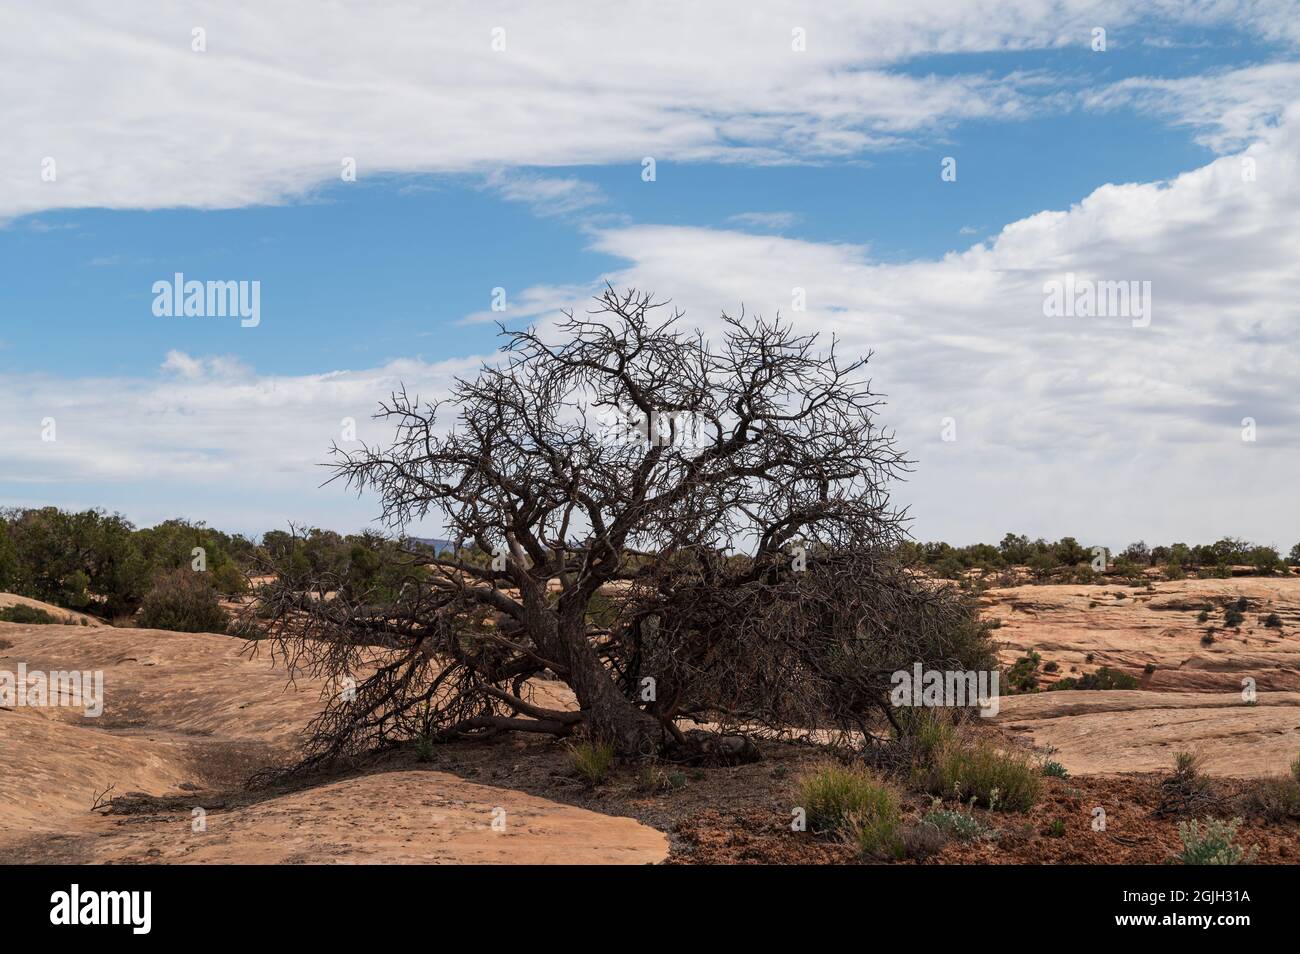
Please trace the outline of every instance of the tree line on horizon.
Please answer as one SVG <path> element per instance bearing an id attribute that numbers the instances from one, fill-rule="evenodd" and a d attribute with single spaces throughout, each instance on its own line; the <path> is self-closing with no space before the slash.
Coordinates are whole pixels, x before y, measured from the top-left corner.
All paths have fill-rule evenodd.
<path id="1" fill-rule="evenodd" d="M 250 591 L 249 579 L 271 566 L 304 579 L 348 578 L 380 589 L 398 548 L 420 550 L 420 541 L 397 541 L 374 532 L 347 535 L 317 528 L 266 531 L 259 541 L 182 518 L 168 519 L 152 527 L 139 528 L 120 514 L 96 509 L 74 512 L 52 507 L 0 509 L 0 590 L 125 624 L 192 631 L 223 631 L 228 620 L 220 600 L 239 597 Z"/>
<path id="2" fill-rule="evenodd" d="M 1070 535 L 1053 542 L 1008 532 L 997 545 L 980 543 L 957 547 L 944 542 L 907 541 L 901 545 L 906 559 L 929 568 L 937 575 L 949 579 L 962 579 L 972 572 L 994 573 L 1024 566 L 1040 577 L 1068 576 L 1070 582 L 1086 582 L 1096 575 L 1097 549 L 1105 550 L 1106 569 L 1121 576 L 1140 577 L 1150 568 L 1159 568 L 1166 579 L 1179 579 L 1188 575 L 1230 577 L 1233 567 L 1248 566 L 1261 576 L 1285 574 L 1290 566 L 1300 566 L 1300 542 L 1292 547 L 1286 558 L 1274 547 L 1227 536 L 1211 544 L 1190 545 L 1185 543 L 1151 546 L 1140 540 L 1120 550 L 1102 546 L 1086 546 Z"/>
<path id="3" fill-rule="evenodd" d="M 158 599 L 183 586 L 195 591 L 187 597 L 207 605 L 248 592 L 248 578 L 269 567 L 307 579 L 347 579 L 373 588 L 395 566 L 397 554 L 433 550 L 428 541 L 390 538 L 378 533 L 344 534 L 316 527 L 266 531 L 259 539 L 229 533 L 179 517 L 140 529 L 120 514 L 94 509 L 76 512 L 44 507 L 0 509 L 0 592 L 10 592 L 111 620 L 126 621 L 145 610 L 152 592 Z M 945 542 L 905 541 L 897 546 L 904 563 L 926 567 L 937 576 L 957 580 L 1026 566 L 1038 578 L 1068 577 L 1071 582 L 1093 578 L 1094 549 L 1069 536 L 1053 542 L 1008 532 L 999 543 L 953 546 Z M 1159 568 L 1169 580 L 1191 575 L 1230 576 L 1233 566 L 1248 566 L 1261 575 L 1277 575 L 1300 563 L 1300 543 L 1284 558 L 1276 548 L 1227 537 L 1211 544 L 1148 545 L 1141 540 L 1118 551 L 1107 549 L 1109 571 L 1136 578 L 1150 568 Z M 206 574 L 177 573 L 193 568 L 195 547 L 202 548 Z M 491 556 L 468 550 L 465 557 L 483 565 Z M 218 617 L 208 610 L 200 620 L 209 627 Z"/>

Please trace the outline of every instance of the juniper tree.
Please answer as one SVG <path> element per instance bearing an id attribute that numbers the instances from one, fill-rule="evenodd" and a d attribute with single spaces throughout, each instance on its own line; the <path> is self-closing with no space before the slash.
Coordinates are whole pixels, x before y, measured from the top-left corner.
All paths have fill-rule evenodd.
<path id="1" fill-rule="evenodd" d="M 264 591 L 261 615 L 279 655 L 345 683 L 313 726 L 305 763 L 415 738 L 440 741 L 514 730 L 563 736 L 579 730 L 613 743 L 620 755 L 695 758 L 712 748 L 691 721 L 729 735 L 824 730 L 847 738 L 895 720 L 888 706 L 891 673 L 916 663 L 960 669 L 992 664 L 984 631 L 960 595 L 898 563 L 905 514 L 891 506 L 887 486 L 911 466 L 876 419 L 881 401 L 863 375 L 870 356 L 842 361 L 835 346 L 777 319 L 723 316 L 723 334 L 710 340 L 645 293 L 606 289 L 583 317 L 570 313 L 549 332 L 503 329 L 503 358 L 455 384 L 446 400 L 425 403 L 399 389 L 375 415 L 396 428 L 391 444 L 335 451 L 333 479 L 378 496 L 385 525 L 398 532 L 423 519 L 439 519 L 457 545 L 441 553 L 410 546 L 397 597 L 377 601 L 339 574 L 308 580 L 284 572 Z M 572 706 L 541 698 L 536 687 L 549 678 L 572 690 Z"/>

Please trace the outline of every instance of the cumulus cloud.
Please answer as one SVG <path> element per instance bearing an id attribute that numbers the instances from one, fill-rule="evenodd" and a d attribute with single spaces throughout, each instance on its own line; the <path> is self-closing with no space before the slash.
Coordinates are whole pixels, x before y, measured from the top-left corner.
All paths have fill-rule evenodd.
<path id="1" fill-rule="evenodd" d="M 940 259 L 882 265 L 863 247 L 679 226 L 640 225 L 597 231 L 593 247 L 630 263 L 604 279 L 669 294 L 695 324 L 717 332 L 721 311 L 779 312 L 801 328 L 831 332 L 852 352 L 875 351 L 874 385 L 890 397 L 886 415 L 919 463 L 903 499 L 923 500 L 918 531 L 988 540 L 1006 529 L 1091 533 L 1114 545 L 1137 539 L 1247 534 L 1266 541 L 1300 517 L 1289 477 L 1300 463 L 1300 346 L 1294 290 L 1300 277 L 1300 109 L 1293 107 L 1247 154 L 1228 156 L 1167 182 L 1103 186 L 1067 210 L 1046 211 L 1006 225 L 992 240 Z M 1144 328 L 1125 317 L 1045 317 L 1044 284 L 1071 274 L 1081 281 L 1151 281 L 1152 321 Z M 1242 422 L 1247 416 L 1257 422 L 1257 441 L 1242 441 Z M 943 418 L 955 419 L 958 441 L 941 441 Z M 792 310 L 801 292 L 807 311 Z"/>

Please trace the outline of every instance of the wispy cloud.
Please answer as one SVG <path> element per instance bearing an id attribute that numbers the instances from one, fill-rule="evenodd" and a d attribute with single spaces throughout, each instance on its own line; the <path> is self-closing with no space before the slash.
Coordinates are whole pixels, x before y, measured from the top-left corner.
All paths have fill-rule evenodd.
<path id="1" fill-rule="evenodd" d="M 605 202 L 606 198 L 601 189 L 593 183 L 576 177 L 558 177 L 523 172 L 497 171 L 487 177 L 486 184 L 504 199 L 526 203 L 539 215 L 563 215 L 591 208 Z"/>
<path id="2" fill-rule="evenodd" d="M 460 324 L 477 324 L 498 322 L 515 324 L 540 321 L 559 316 L 562 311 L 587 298 L 598 283 L 587 285 L 535 285 L 524 288 L 515 293 L 502 288 L 502 311 L 484 310 L 470 314 L 461 319 Z"/>
<path id="3" fill-rule="evenodd" d="M 1178 78 L 1134 77 L 1117 82 L 1102 89 L 1084 94 L 1083 101 L 1088 108 L 1106 110 L 1132 108 L 1195 130 L 1199 141 L 1220 153 L 1239 150 L 1279 124 L 1286 113 L 1300 105 L 1300 62 L 1281 62 Z"/>
<path id="4" fill-rule="evenodd" d="M 918 56 L 1084 45 L 1097 22 L 1118 30 L 1142 14 L 1114 0 L 1020 0 L 997 7 L 926 0 L 816 6 L 795 12 L 780 0 L 729 0 L 706 8 L 681 0 L 646 5 L 627 1 L 602 8 L 601 16 L 559 16 L 552 7 L 519 1 L 430 7 L 387 0 L 345 0 L 323 8 L 306 0 L 287 0 L 272 18 L 252 7 L 120 0 L 110 17 L 88 0 L 58 4 L 10 0 L 0 41 L 0 60 L 26 93 L 0 98 L 0 219 L 65 208 L 231 208 L 296 199 L 341 179 L 345 160 L 355 160 L 359 178 L 386 173 L 471 173 L 500 169 L 627 163 L 634 170 L 645 155 L 675 161 L 786 162 L 841 157 L 926 139 L 961 120 L 1009 121 L 1035 114 L 1052 91 L 1042 76 L 903 72 L 897 67 Z M 1273 0 L 1250 4 L 1159 4 L 1166 21 L 1236 23 L 1278 40 L 1292 40 L 1291 4 Z M 520 182 L 513 188 L 568 209 L 595 201 L 582 185 Z M 192 49 L 192 29 L 205 29 L 206 50 Z M 48 158 L 56 177 L 41 176 Z"/>
<path id="5" fill-rule="evenodd" d="M 774 212 L 746 212 L 730 216 L 726 221 L 730 224 L 746 228 L 776 231 L 780 231 L 792 227 L 799 219 L 799 214 L 786 211 L 776 211 Z"/>

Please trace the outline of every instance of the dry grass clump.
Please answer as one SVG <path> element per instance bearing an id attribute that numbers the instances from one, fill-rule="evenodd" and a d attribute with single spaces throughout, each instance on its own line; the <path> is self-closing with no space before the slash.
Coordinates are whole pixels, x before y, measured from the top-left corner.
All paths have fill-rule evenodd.
<path id="1" fill-rule="evenodd" d="M 1038 801 L 1042 793 L 1040 767 L 1030 753 L 1006 748 L 966 726 L 960 726 L 938 714 L 922 710 L 899 723 L 904 732 L 901 741 L 911 760 L 910 769 L 912 784 L 923 791 L 996 810 L 1026 811 Z"/>
<path id="2" fill-rule="evenodd" d="M 615 748 L 612 743 L 603 741 L 584 741 L 571 744 L 568 751 L 570 763 L 576 774 L 591 787 L 601 784 L 607 777 L 615 762 Z"/>
<path id="3" fill-rule="evenodd" d="M 961 800 L 974 799 L 976 803 L 994 810 L 1026 811 L 1038 801 L 1042 793 L 1042 784 L 1039 772 L 1030 754 L 1005 749 L 989 740 L 958 737 L 938 751 L 930 789 L 937 794 L 950 794 Z"/>
<path id="4" fill-rule="evenodd" d="M 1271 823 L 1281 823 L 1300 818 L 1300 755 L 1289 764 L 1289 774 L 1281 774 L 1249 781 L 1236 803 L 1240 811 Z"/>
<path id="5" fill-rule="evenodd" d="M 1175 754 L 1173 773 L 1160 782 L 1161 798 L 1155 813 L 1159 815 L 1182 815 L 1217 809 L 1222 799 L 1211 779 L 1203 774 L 1203 758 L 1198 752 L 1180 751 Z"/>
<path id="6" fill-rule="evenodd" d="M 853 846 L 864 860 L 906 857 L 908 842 L 902 824 L 902 813 L 898 797 L 890 787 L 865 768 L 829 764 L 804 776 L 799 785 L 799 800 L 812 830 L 827 833 L 834 833 Z"/>

